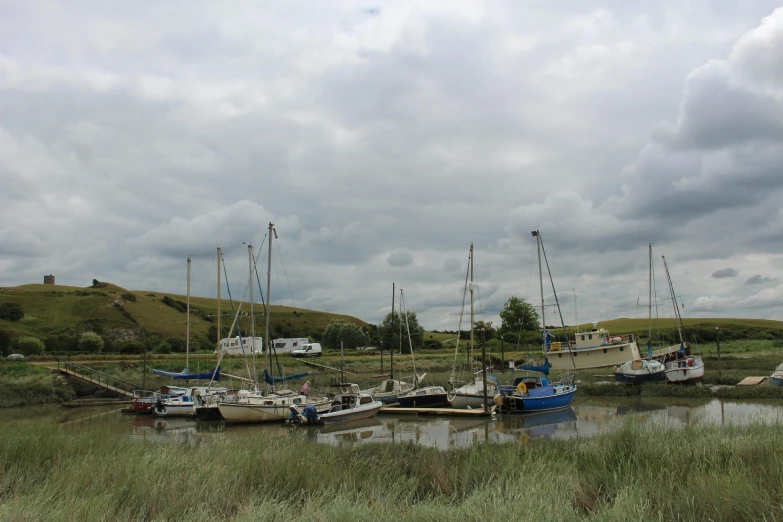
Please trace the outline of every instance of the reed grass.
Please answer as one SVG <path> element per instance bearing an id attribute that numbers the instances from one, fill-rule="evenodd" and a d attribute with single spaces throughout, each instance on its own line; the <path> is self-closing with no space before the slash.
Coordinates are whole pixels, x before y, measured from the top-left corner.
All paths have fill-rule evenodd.
<path id="1" fill-rule="evenodd" d="M 783 518 L 783 432 L 779 425 L 758 423 L 740 427 L 692 426 L 673 430 L 626 422 L 605 436 L 567 441 L 532 440 L 526 445 L 475 445 L 470 448 L 443 452 L 410 444 L 316 445 L 293 438 L 273 437 L 262 431 L 249 439 L 234 442 L 214 433 L 202 443 L 182 444 L 115 438 L 99 428 L 81 432 L 50 426 L 0 427 L 0 516 L 8 520 L 239 520 L 464 520 L 524 518 L 534 520 L 771 520 Z"/>

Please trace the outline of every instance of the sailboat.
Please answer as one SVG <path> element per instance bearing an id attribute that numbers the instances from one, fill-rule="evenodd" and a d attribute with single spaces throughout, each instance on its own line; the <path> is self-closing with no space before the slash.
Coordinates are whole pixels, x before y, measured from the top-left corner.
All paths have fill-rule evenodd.
<path id="1" fill-rule="evenodd" d="M 674 290 L 667 264 L 664 255 L 662 257 L 669 289 L 674 310 L 680 343 L 679 347 L 667 347 L 664 357 L 666 380 L 669 382 L 692 382 L 701 380 L 704 375 L 704 364 L 702 358 L 699 356 L 692 355 L 690 344 L 684 340 L 682 319 L 677 299 Z"/>
<path id="2" fill-rule="evenodd" d="M 238 396 L 235 402 L 222 402 L 218 405 L 219 411 L 227 423 L 282 422 L 288 418 L 290 406 L 304 406 L 311 403 L 319 410 L 324 410 L 331 407 L 331 402 L 328 398 L 310 399 L 303 394 L 286 389 L 277 389 L 273 379 L 270 390 L 267 394 L 256 389 L 250 392 L 246 392 Z M 276 235 L 274 224 L 270 221 L 268 229 L 268 238 L 267 293 L 265 317 L 266 321 L 264 343 L 265 369 L 271 366 L 270 350 L 272 345 L 270 338 L 271 267 L 272 259 L 272 237 Z M 254 265 L 252 245 L 248 245 L 248 249 L 250 260 L 250 288 L 251 324 L 254 329 L 252 288 L 253 286 L 253 269 Z M 268 383 L 265 379 L 264 384 L 265 390 Z M 251 336 L 255 340 L 255 335 L 252 331 Z"/>
<path id="3" fill-rule="evenodd" d="M 550 366 L 546 353 L 548 333 L 545 327 L 545 306 L 543 294 L 543 283 L 541 259 L 541 254 L 543 247 L 540 231 L 536 230 L 531 233 L 536 238 L 537 242 L 541 303 L 541 322 L 544 329 L 543 341 L 543 347 L 545 354 L 544 364 L 535 366 L 531 365 L 520 366 L 518 370 L 544 373 L 544 377 L 528 376 L 516 379 L 511 387 L 502 387 L 500 393 L 494 397 L 495 404 L 499 407 L 501 412 L 518 413 L 538 412 L 561 409 L 570 406 L 577 390 L 573 374 L 569 373 L 564 374 L 555 381 L 550 381 L 549 376 Z"/>
<path id="4" fill-rule="evenodd" d="M 361 391 L 361 393 L 370 395 L 373 399 L 381 402 L 385 404 L 392 404 L 398 402 L 399 397 L 407 394 L 418 387 L 419 384 L 426 374 L 419 376 L 416 374 L 415 361 L 406 311 L 403 304 L 404 294 L 402 288 L 400 290 L 400 318 L 404 317 L 405 320 L 414 374 L 412 383 L 405 382 L 394 378 L 393 355 L 393 347 L 391 351 L 392 357 L 390 378 L 382 380 L 377 386 L 367 389 Z M 392 323 L 391 328 L 393 332 L 394 310 L 394 282 L 393 289 L 392 314 L 391 319 Z"/>
<path id="5" fill-rule="evenodd" d="M 495 382 L 487 383 L 486 364 L 482 357 L 481 370 L 477 371 L 472 371 L 471 381 L 455 389 L 455 377 L 456 361 L 459 344 L 459 336 L 455 349 L 455 360 L 450 381 L 451 388 L 448 392 L 447 398 L 451 407 L 460 409 L 471 408 L 482 408 L 487 409 L 492 403 L 493 398 L 499 391 L 499 383 L 495 377 Z M 465 293 L 470 287 L 470 349 L 469 362 L 472 368 L 473 363 L 474 341 L 474 246 L 471 242 L 469 254 L 469 285 L 466 278 L 465 290 L 463 292 L 463 304 L 459 319 L 458 332 L 461 332 L 462 321 L 464 310 Z"/>
<path id="6" fill-rule="evenodd" d="M 649 275 L 648 280 L 648 348 L 647 359 L 631 360 L 615 367 L 614 374 L 615 380 L 618 382 L 635 384 L 644 382 L 657 381 L 664 381 L 666 378 L 665 372 L 666 368 L 661 362 L 653 358 L 652 341 L 652 290 L 653 286 L 652 273 L 652 242 L 648 246 Z"/>

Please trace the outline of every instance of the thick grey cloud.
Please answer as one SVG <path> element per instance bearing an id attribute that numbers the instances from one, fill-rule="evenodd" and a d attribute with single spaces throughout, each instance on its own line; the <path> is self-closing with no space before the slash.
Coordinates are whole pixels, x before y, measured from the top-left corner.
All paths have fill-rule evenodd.
<path id="1" fill-rule="evenodd" d="M 637 315 L 636 299 L 646 294 L 647 243 L 654 242 L 656 279 L 662 283 L 661 255 L 666 255 L 674 284 L 691 311 L 701 314 L 779 316 L 783 311 L 771 289 L 754 294 L 752 284 L 709 275 L 727 266 L 775 280 L 783 278 L 783 119 L 783 12 L 774 0 L 697 3 L 605 0 L 598 2 L 397 2 L 379 5 L 347 0 L 336 3 L 159 3 L 141 10 L 124 3 L 57 3 L 34 1 L 0 9 L 0 285 L 37 282 L 51 271 L 61 283 L 88 285 L 93 277 L 137 289 L 182 291 L 184 259 L 191 254 L 199 293 L 214 295 L 215 247 L 223 247 L 233 293 L 242 293 L 247 276 L 247 243 L 263 251 L 267 223 L 274 220 L 279 236 L 273 252 L 273 301 L 346 313 L 377 322 L 388 309 L 391 281 L 404 288 L 408 305 L 429 328 L 455 329 L 471 241 L 476 245 L 477 309 L 482 319 L 498 321 L 497 312 L 512 293 L 538 302 L 535 249 L 529 230 L 541 228 L 565 315 L 572 316 L 570 295 L 575 288 L 583 321 Z M 266 271 L 266 255 L 259 256 L 259 271 Z"/>
<path id="2" fill-rule="evenodd" d="M 733 268 L 725 268 L 713 272 L 711 275 L 712 278 L 720 279 L 725 278 L 732 278 L 738 276 L 738 271 Z"/>
<path id="3" fill-rule="evenodd" d="M 775 279 L 757 274 L 746 279 L 744 284 L 747 285 L 765 284 L 774 282 Z"/>

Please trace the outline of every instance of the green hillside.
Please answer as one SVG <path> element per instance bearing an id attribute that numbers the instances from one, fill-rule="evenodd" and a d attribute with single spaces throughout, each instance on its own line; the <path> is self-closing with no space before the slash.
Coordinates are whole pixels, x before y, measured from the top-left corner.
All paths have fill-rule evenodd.
<path id="1" fill-rule="evenodd" d="M 123 338 L 143 336 L 149 334 L 160 336 L 185 338 L 186 329 L 185 296 L 167 293 L 143 291 L 130 291 L 109 283 L 102 283 L 99 288 L 85 288 L 55 285 L 34 284 L 0 288 L 0 303 L 18 303 L 24 309 L 24 318 L 18 321 L 0 319 L 0 329 L 15 335 L 31 335 L 41 338 L 81 330 L 92 330 L 104 333 L 113 332 Z M 362 325 L 366 323 L 354 317 L 291 307 L 271 305 L 270 322 L 274 337 L 311 336 L 318 338 L 332 320 L 341 320 Z M 209 327 L 217 324 L 217 299 L 191 296 L 191 331 L 194 337 L 206 338 Z M 233 319 L 230 301 L 221 299 L 222 327 L 226 331 Z M 256 335 L 262 335 L 265 321 L 263 307 L 256 304 Z M 249 317 L 240 317 L 239 322 L 243 332 L 250 331 Z M 173 306 L 164 304 L 164 297 Z M 250 310 L 246 303 L 241 310 Z"/>

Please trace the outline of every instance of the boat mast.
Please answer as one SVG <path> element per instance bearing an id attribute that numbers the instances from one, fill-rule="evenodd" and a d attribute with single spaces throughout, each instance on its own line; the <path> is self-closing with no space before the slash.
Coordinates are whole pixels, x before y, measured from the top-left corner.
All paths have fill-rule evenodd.
<path id="1" fill-rule="evenodd" d="M 251 377 L 255 378 L 256 386 L 257 388 L 257 367 L 255 361 L 256 357 L 255 334 L 254 306 L 253 277 L 253 263 L 254 257 L 252 244 L 248 244 L 249 268 L 249 299 L 250 303 L 251 339 L 250 347 L 256 375 Z"/>
<path id="2" fill-rule="evenodd" d="M 269 369 L 271 365 L 270 352 L 271 347 L 270 336 L 271 295 L 271 273 L 272 251 L 272 236 L 277 237 L 273 222 L 269 222 L 268 239 L 268 259 L 267 282 L 267 295 L 266 300 L 267 304 L 265 316 L 265 338 L 263 342 L 265 357 L 265 368 Z M 266 380 L 264 387 L 266 390 Z M 275 388 L 273 384 L 271 388 Z"/>
<path id="3" fill-rule="evenodd" d="M 543 348 L 546 354 L 546 336 L 544 332 L 546 331 L 544 298 L 543 293 L 543 282 L 541 258 L 540 233 L 538 229 L 531 232 L 532 236 L 536 237 L 537 245 L 538 264 L 539 272 L 540 291 L 541 313 Z"/>
<path id="4" fill-rule="evenodd" d="M 217 347 L 220 354 L 222 351 L 220 342 L 221 340 L 221 276 L 220 272 L 221 268 L 221 248 L 218 247 L 217 250 Z"/>
<path id="5" fill-rule="evenodd" d="M 393 356 L 393 352 L 394 344 L 393 340 L 394 328 L 395 300 L 395 295 L 396 291 L 395 288 L 395 284 L 393 281 L 392 304 L 391 323 L 390 328 L 391 332 L 390 347 L 390 378 L 394 380 Z"/>
<path id="6" fill-rule="evenodd" d="M 577 295 L 574 287 L 573 292 L 574 290 L 574 296 L 575 316 L 575 328 L 576 333 L 579 333 L 578 312 L 577 299 Z"/>
<path id="7" fill-rule="evenodd" d="M 189 371 L 189 353 L 190 331 L 190 305 L 191 283 L 191 259 L 188 255 L 187 262 L 187 294 L 186 327 L 186 366 L 185 364 L 186 371 Z"/>
<path id="8" fill-rule="evenodd" d="M 412 342 L 409 325 L 406 306 L 405 306 L 403 289 L 401 287 L 400 294 L 401 295 L 400 300 L 401 310 L 403 311 L 405 320 L 406 329 L 408 337 L 412 363 L 414 376 L 414 380 L 417 380 L 417 375 L 415 363 L 414 351 L 412 346 Z"/>
<path id="9" fill-rule="evenodd" d="M 663 261 L 668 283 L 675 314 L 675 318 L 678 330 L 679 338 L 681 342 L 681 349 L 684 350 L 684 340 L 682 330 L 682 322 L 679 310 L 679 306 L 676 297 L 667 264 L 664 256 L 662 256 Z"/>
<path id="10" fill-rule="evenodd" d="M 475 375 L 472 366 L 474 362 L 474 290 L 473 286 L 474 280 L 474 248 L 473 243 L 471 243 L 469 256 L 470 272 L 470 362 L 473 381 L 475 381 Z"/>
<path id="11" fill-rule="evenodd" d="M 648 358 L 652 358 L 652 343 L 651 339 L 652 325 L 652 242 L 648 246 L 649 277 L 648 278 L 648 347 Z"/>

